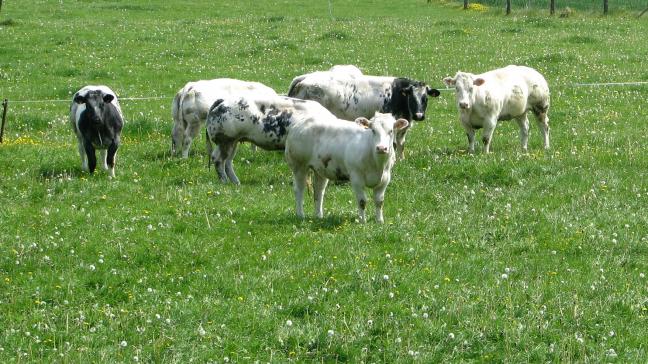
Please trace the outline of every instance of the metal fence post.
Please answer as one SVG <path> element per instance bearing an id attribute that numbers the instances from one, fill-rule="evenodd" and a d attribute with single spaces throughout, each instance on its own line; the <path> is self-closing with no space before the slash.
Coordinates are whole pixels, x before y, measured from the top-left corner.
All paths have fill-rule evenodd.
<path id="1" fill-rule="evenodd" d="M 0 143 L 4 142 L 3 141 L 3 137 L 5 126 L 6 115 L 8 106 L 8 99 L 4 99 L 3 103 L 2 104 L 3 108 L 2 119 L 0 129 Z M 1 0 L 0 0 L 0 4 L 1 2 Z"/>
<path id="2" fill-rule="evenodd" d="M 608 13 L 608 0 L 604 0 L 603 3 L 603 7 L 604 9 L 603 8 L 604 15 L 607 15 Z"/>
<path id="3" fill-rule="evenodd" d="M 464 10 L 468 9 L 468 0 L 464 0 L 464 4 L 463 8 Z"/>
<path id="4" fill-rule="evenodd" d="M 506 15 L 509 15 L 511 11 L 511 0 L 507 0 L 506 3 Z"/>

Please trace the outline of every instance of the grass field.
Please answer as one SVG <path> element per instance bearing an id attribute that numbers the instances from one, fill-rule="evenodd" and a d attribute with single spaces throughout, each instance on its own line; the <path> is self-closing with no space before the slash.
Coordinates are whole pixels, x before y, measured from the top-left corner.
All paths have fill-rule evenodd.
<path id="1" fill-rule="evenodd" d="M 567 19 L 527 13 L 506 17 L 490 12 L 461 11 L 458 4 L 417 1 L 334 1 L 331 14 L 326 1 L 60 1 L 5 1 L 0 14 L 0 97 L 10 99 L 5 142 L 0 145 L 0 362 L 364 362 L 648 362 L 648 138 L 648 86 L 576 87 L 575 83 L 648 81 L 648 19 L 576 15 Z M 551 124 L 552 150 L 543 152 L 537 127 L 532 121 L 528 155 L 520 152 L 516 123 L 503 122 L 495 131 L 491 154 L 466 154 L 467 142 L 458 120 L 453 93 L 446 91 L 430 102 L 426 121 L 416 124 L 408 137 L 407 158 L 395 166 L 385 201 L 385 225 L 356 223 L 354 196 L 347 184 L 329 186 L 323 220 L 295 218 L 291 176 L 281 153 L 253 152 L 243 146 L 235 162 L 242 186 L 222 185 L 206 166 L 203 140 L 198 140 L 188 161 L 169 156 L 171 96 L 188 80 L 231 77 L 262 82 L 285 94 L 292 77 L 336 64 L 357 64 L 366 74 L 408 76 L 442 88 L 441 79 L 460 70 L 478 73 L 509 64 L 526 64 L 544 73 L 552 89 Z M 81 172 L 75 138 L 67 123 L 68 102 L 21 103 L 17 101 L 66 99 L 85 84 L 107 84 L 122 97 L 170 97 L 166 99 L 122 101 L 126 120 L 114 181 L 103 171 L 90 175 Z M 312 218 L 312 200 L 306 210 Z"/>

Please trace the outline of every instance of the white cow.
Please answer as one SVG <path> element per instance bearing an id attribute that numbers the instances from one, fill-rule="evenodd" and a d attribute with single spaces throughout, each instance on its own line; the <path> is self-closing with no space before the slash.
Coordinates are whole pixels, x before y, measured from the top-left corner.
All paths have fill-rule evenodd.
<path id="1" fill-rule="evenodd" d="M 527 148 L 529 124 L 526 112 L 533 111 L 543 136 L 544 148 L 549 149 L 549 119 L 547 115 L 550 103 L 550 95 L 547 82 L 540 73 L 529 67 L 511 65 L 506 67 L 476 75 L 469 73 L 459 72 L 453 77 L 444 77 L 444 82 L 450 87 L 454 87 L 456 91 L 456 97 L 461 123 L 467 134 L 470 152 L 474 154 L 474 143 L 475 129 L 484 128 L 482 136 L 485 152 L 489 153 L 493 133 L 498 121 L 516 119 L 520 128 L 520 138 L 522 149 L 526 152 Z"/>
<path id="2" fill-rule="evenodd" d="M 207 118 L 207 146 L 211 161 L 215 164 L 217 173 L 222 182 L 230 181 L 235 184 L 241 184 L 234 171 L 232 163 L 239 141 L 248 141 L 266 150 L 283 150 L 288 132 L 293 126 L 304 121 L 316 118 L 323 121 L 338 119 L 317 102 L 278 96 L 259 97 L 250 94 L 246 96 L 232 97 L 216 100 L 210 109 Z M 211 142 L 217 143 L 217 148 L 212 151 Z"/>
<path id="3" fill-rule="evenodd" d="M 431 88 L 423 82 L 405 78 L 375 76 L 363 75 L 357 67 L 351 65 L 335 66 L 328 71 L 319 71 L 295 77 L 289 86 L 288 96 L 308 100 L 317 101 L 339 118 L 347 120 L 353 120 L 359 117 L 369 118 L 373 116 L 375 112 L 390 113 L 397 118 L 403 118 L 409 121 L 409 126 L 399 131 L 395 140 L 397 157 L 401 160 L 404 156 L 404 145 L 407 132 L 414 122 L 424 120 L 427 107 L 428 96 L 439 97 L 439 91 Z"/>
<path id="4" fill-rule="evenodd" d="M 193 140 L 197 137 L 202 126 L 205 122 L 209 109 L 216 100 L 228 97 L 250 93 L 260 96 L 277 96 L 276 91 L 260 83 L 237 80 L 238 79 L 220 78 L 222 79 L 204 80 L 188 83 L 176 93 L 172 105 L 172 114 L 174 121 L 174 125 L 172 133 L 172 153 L 177 153 L 181 147 L 182 158 L 187 158 Z"/>
<path id="5" fill-rule="evenodd" d="M 293 172 L 296 203 L 296 212 L 299 218 L 304 218 L 303 197 L 309 169 L 314 171 L 313 185 L 316 217 L 323 217 L 323 201 L 325 189 L 329 179 L 340 180 L 350 180 L 357 201 L 360 221 L 365 222 L 366 199 L 364 189 L 368 187 L 373 189 L 373 197 L 376 208 L 376 220 L 380 223 L 384 222 L 382 209 L 385 191 L 391 179 L 391 170 L 395 162 L 394 141 L 394 133 L 407 127 L 409 122 L 404 119 L 396 119 L 390 114 L 375 113 L 373 119 L 358 118 L 355 123 L 339 119 L 331 121 L 314 118 L 294 126 L 290 131 L 286 140 L 285 159 Z"/>

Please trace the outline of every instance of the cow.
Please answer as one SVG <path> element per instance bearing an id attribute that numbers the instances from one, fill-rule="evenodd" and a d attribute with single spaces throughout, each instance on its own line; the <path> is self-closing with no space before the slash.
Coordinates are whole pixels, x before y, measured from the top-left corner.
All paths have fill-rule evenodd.
<path id="1" fill-rule="evenodd" d="M 441 94 L 439 90 L 431 88 L 423 82 L 401 77 L 387 77 L 363 75 L 356 67 L 348 66 L 334 66 L 330 71 L 320 71 L 295 77 L 289 86 L 288 96 L 304 99 L 318 101 L 340 119 L 353 120 L 359 117 L 371 118 L 377 112 L 393 114 L 397 118 L 403 118 L 409 121 L 408 126 L 398 131 L 395 140 L 397 159 L 403 159 L 406 134 L 416 121 L 424 120 L 427 107 L 428 96 L 437 97 Z"/>
<path id="2" fill-rule="evenodd" d="M 529 124 L 526 112 L 533 111 L 542 135 L 545 149 L 549 149 L 549 119 L 547 115 L 550 104 L 550 96 L 548 84 L 543 76 L 534 69 L 523 66 L 509 65 L 509 66 L 477 75 L 463 72 L 459 72 L 453 77 L 444 78 L 445 85 L 455 88 L 460 121 L 467 134 L 469 152 L 474 154 L 475 134 L 475 129 L 483 128 L 482 137 L 485 153 L 489 153 L 493 133 L 498 121 L 515 119 L 520 127 L 520 139 L 523 152 L 527 151 Z"/>
<path id="3" fill-rule="evenodd" d="M 224 183 L 231 182 L 238 185 L 240 181 L 234 171 L 232 162 L 239 142 L 248 141 L 266 150 L 283 150 L 286 136 L 291 127 L 305 120 L 309 120 L 316 117 L 322 120 L 338 120 L 332 114 L 317 102 L 278 96 L 261 97 L 250 94 L 246 96 L 228 98 L 216 100 L 209 110 L 207 117 L 206 128 L 208 152 L 211 157 L 211 161 L 215 164 L 218 177 Z M 212 151 L 211 142 L 217 143 L 217 148 Z"/>
<path id="4" fill-rule="evenodd" d="M 98 148 L 101 152 L 101 160 L 104 169 L 108 171 L 110 179 L 115 177 L 114 169 L 117 150 L 120 144 L 120 135 L 124 122 L 124 118 L 115 92 L 105 85 L 89 85 L 82 88 L 75 93 L 70 108 L 70 122 L 78 141 L 78 150 L 81 160 L 82 170 L 93 173 L 96 167 L 97 161 L 95 152 Z"/>
<path id="5" fill-rule="evenodd" d="M 189 82 L 177 92 L 172 103 L 172 114 L 174 121 L 174 125 L 172 133 L 172 153 L 176 154 L 180 150 L 183 158 L 188 158 L 189 153 L 192 142 L 198 135 L 202 126 L 205 122 L 209 109 L 216 100 L 235 95 L 250 93 L 261 96 L 277 96 L 276 92 L 269 87 L 257 82 L 251 82 L 227 78 Z"/>
<path id="6" fill-rule="evenodd" d="M 407 128 L 409 122 L 402 118 L 396 119 L 391 114 L 377 113 L 369 120 L 361 116 L 353 122 L 338 119 L 333 121 L 314 118 L 293 126 L 286 139 L 285 158 L 293 173 L 296 204 L 296 213 L 299 218 L 304 218 L 303 197 L 309 169 L 314 170 L 313 185 L 316 217 L 322 218 L 324 192 L 329 180 L 349 180 L 356 197 L 360 222 L 365 223 L 366 199 L 364 189 L 368 187 L 373 189 L 373 198 L 376 210 L 375 214 L 377 223 L 384 223 L 382 210 L 385 191 L 391 179 L 391 170 L 395 162 L 394 141 L 394 133 Z"/>

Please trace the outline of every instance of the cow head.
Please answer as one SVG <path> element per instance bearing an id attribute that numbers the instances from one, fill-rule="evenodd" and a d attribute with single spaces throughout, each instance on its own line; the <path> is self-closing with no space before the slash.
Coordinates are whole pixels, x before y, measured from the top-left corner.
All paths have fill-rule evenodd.
<path id="1" fill-rule="evenodd" d="M 401 130 L 407 127 L 410 123 L 405 119 L 395 119 L 392 114 L 387 113 L 385 114 L 376 112 L 374 116 L 369 120 L 363 117 L 358 118 L 354 121 L 372 132 L 373 142 L 376 154 L 381 155 L 391 155 L 395 136 L 395 131 Z"/>
<path id="2" fill-rule="evenodd" d="M 105 93 L 100 90 L 92 90 L 82 94 L 76 94 L 73 101 L 78 104 L 85 104 L 85 112 L 88 118 L 93 122 L 98 124 L 103 122 L 104 109 L 106 108 L 106 104 L 111 103 L 115 97 L 114 95 Z"/>
<path id="3" fill-rule="evenodd" d="M 421 121 L 425 118 L 425 114 L 427 107 L 427 102 L 428 96 L 433 97 L 438 97 L 441 93 L 436 89 L 431 88 L 420 81 L 415 81 L 403 78 L 395 79 L 393 94 L 402 101 L 398 103 L 399 108 L 391 111 L 394 112 L 398 115 L 403 116 L 411 120 Z"/>
<path id="4" fill-rule="evenodd" d="M 454 87 L 456 91 L 456 96 L 457 104 L 461 112 L 462 111 L 469 111 L 473 106 L 475 99 L 475 87 L 483 85 L 486 81 L 482 78 L 477 77 L 473 74 L 469 73 L 459 72 L 453 77 L 447 77 L 443 79 L 444 83 L 449 87 Z"/>

